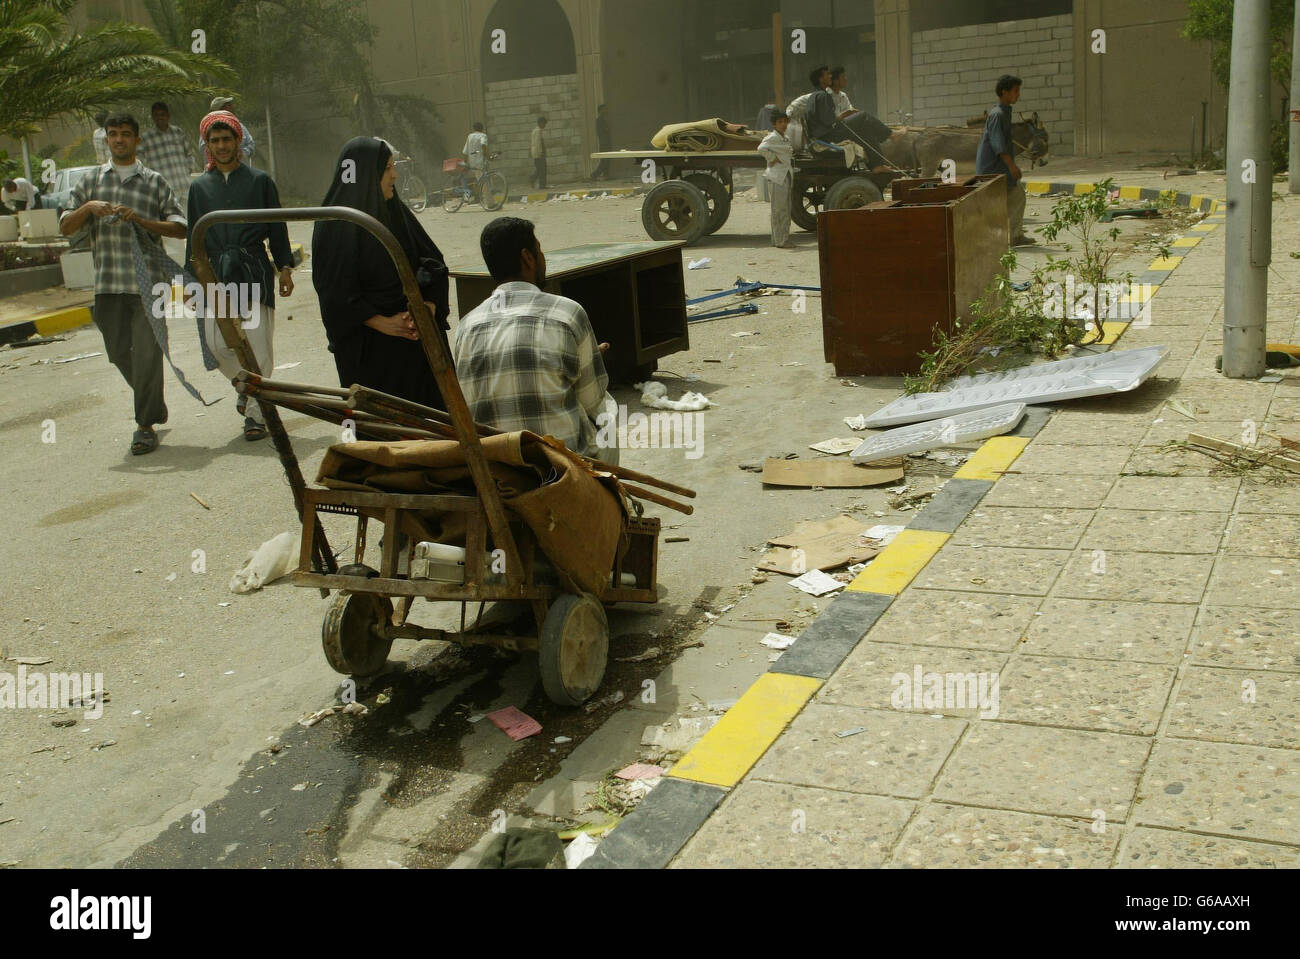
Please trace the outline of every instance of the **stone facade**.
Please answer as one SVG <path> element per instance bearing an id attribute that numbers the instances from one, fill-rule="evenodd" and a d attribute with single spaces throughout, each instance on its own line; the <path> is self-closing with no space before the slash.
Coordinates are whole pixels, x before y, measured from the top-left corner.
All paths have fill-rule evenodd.
<path id="1" fill-rule="evenodd" d="M 486 126 L 490 141 L 490 151 L 504 154 L 494 165 L 509 177 L 512 192 L 526 191 L 533 168 L 530 152 L 531 134 L 538 116 L 543 115 L 548 119 L 545 135 L 548 154 L 548 179 L 552 183 L 585 179 L 593 162 L 587 160 L 584 150 L 583 112 L 577 74 L 560 76 L 538 77 L 487 84 L 485 88 Z"/>
<path id="2" fill-rule="evenodd" d="M 1036 112 L 1050 134 L 1051 153 L 1074 154 L 1074 87 L 1073 16 L 1068 15 L 937 29 L 912 34 L 912 111 L 915 124 L 964 124 L 967 118 L 984 113 L 995 101 L 994 89 L 997 78 L 1007 72 L 1021 77 L 1025 83 L 1016 112 Z"/>

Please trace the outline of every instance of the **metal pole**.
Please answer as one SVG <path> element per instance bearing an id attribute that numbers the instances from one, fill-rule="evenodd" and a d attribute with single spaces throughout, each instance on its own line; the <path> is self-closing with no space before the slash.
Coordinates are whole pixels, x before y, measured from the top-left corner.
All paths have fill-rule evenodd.
<path id="1" fill-rule="evenodd" d="M 784 109 L 783 101 L 785 96 L 784 59 L 785 44 L 782 26 L 782 14 L 778 11 L 772 14 L 773 30 L 773 88 L 776 95 L 775 102 L 779 109 Z"/>
<path id="2" fill-rule="evenodd" d="M 1295 6 L 1293 37 L 1292 73 L 1288 106 L 1290 111 L 1289 142 L 1289 192 L 1293 194 L 1300 193 L 1300 1 Z"/>
<path id="3" fill-rule="evenodd" d="M 1267 297 L 1267 270 L 1271 257 L 1272 174 L 1269 145 L 1270 38 L 1269 33 L 1269 0 L 1235 0 L 1233 19 L 1227 148 L 1227 202 L 1223 374 L 1231 378 L 1257 378 L 1265 372 Z"/>
<path id="4" fill-rule="evenodd" d="M 24 167 L 24 175 L 28 182 L 35 184 L 35 180 L 33 177 L 28 139 L 25 134 L 20 140 Z"/>
<path id="5" fill-rule="evenodd" d="M 277 179 L 276 164 L 272 126 L 271 109 L 268 101 L 265 107 L 265 115 L 268 161 L 268 171 L 273 181 Z"/>

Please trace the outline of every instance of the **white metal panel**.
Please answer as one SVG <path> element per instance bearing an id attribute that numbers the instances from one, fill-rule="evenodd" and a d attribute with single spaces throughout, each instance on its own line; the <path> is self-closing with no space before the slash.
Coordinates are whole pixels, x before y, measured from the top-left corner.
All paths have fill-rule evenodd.
<path id="1" fill-rule="evenodd" d="M 851 453 L 851 460 L 856 464 L 868 463 L 947 446 L 952 446 L 1003 434 L 1015 428 L 1025 414 L 1025 403 L 1013 403 L 1000 405 L 940 419 L 895 428 L 867 438 Z"/>
<path id="2" fill-rule="evenodd" d="M 1165 345 L 1137 349 L 1098 354 L 1024 367 L 1009 371 L 974 375 L 953 380 L 944 391 L 902 397 L 866 418 L 866 425 L 874 429 L 948 417 L 1005 403 L 1044 403 L 1133 390 L 1149 378 L 1169 351 Z"/>

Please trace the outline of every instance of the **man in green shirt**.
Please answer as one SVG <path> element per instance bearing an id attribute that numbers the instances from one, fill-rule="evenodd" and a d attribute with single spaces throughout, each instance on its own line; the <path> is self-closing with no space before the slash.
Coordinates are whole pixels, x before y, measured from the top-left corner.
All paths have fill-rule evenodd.
<path id="1" fill-rule="evenodd" d="M 242 318 L 241 324 L 262 373 L 270 377 L 273 370 L 274 295 L 277 287 L 282 298 L 293 292 L 292 270 L 294 262 L 285 222 L 217 224 L 207 231 L 206 248 L 218 283 L 225 285 L 227 316 L 237 312 Z M 244 209 L 277 209 L 281 206 L 274 181 L 266 173 L 241 162 L 242 127 L 232 113 L 214 110 L 201 121 L 200 128 L 210 161 L 206 172 L 192 183 L 188 200 L 190 222 L 195 223 L 204 215 L 215 210 Z M 224 376 L 232 380 L 242 367 L 236 354 L 226 343 L 215 320 L 214 303 L 205 303 L 204 338 Z M 257 401 L 241 397 L 237 408 L 244 417 L 244 437 L 251 441 L 266 437 L 265 420 Z M 186 262 L 193 263 L 193 248 L 187 239 Z M 269 242 L 271 255 L 268 259 L 266 246 Z"/>

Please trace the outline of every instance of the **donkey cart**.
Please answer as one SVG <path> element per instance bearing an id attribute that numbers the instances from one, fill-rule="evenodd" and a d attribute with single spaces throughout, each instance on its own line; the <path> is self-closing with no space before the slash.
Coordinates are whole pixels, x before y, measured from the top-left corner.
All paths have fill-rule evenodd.
<path id="1" fill-rule="evenodd" d="M 311 208 L 291 210 L 221 211 L 207 214 L 194 227 L 195 272 L 205 287 L 215 282 L 204 237 L 214 223 L 345 220 L 371 232 L 393 257 L 427 358 L 448 409 L 444 412 L 356 385 L 345 390 L 264 379 L 239 324 L 223 314 L 216 321 L 244 368 L 234 382 L 239 393 L 258 399 L 294 496 L 302 527 L 301 551 L 293 585 L 337 592 L 321 628 L 327 662 L 339 673 L 363 678 L 383 671 L 394 639 L 434 640 L 537 652 L 544 692 L 558 704 L 576 707 L 596 693 L 605 673 L 609 640 L 607 603 L 657 603 L 657 554 L 660 520 L 642 516 L 639 501 L 650 501 L 689 514 L 693 508 L 643 487 L 647 485 L 691 499 L 693 490 L 577 455 L 552 438 L 525 433 L 503 434 L 473 422 L 449 356 L 400 245 L 380 222 L 351 208 Z M 324 487 L 307 487 L 277 409 L 288 409 L 333 423 L 377 442 L 343 443 L 328 450 L 320 472 Z M 320 520 L 321 513 L 354 517 L 356 533 L 351 565 L 338 569 Z M 414 599 L 460 604 L 459 630 L 420 627 L 407 619 Z M 530 616 L 536 630 L 519 634 L 484 622 L 484 604 L 498 602 Z M 378 569 L 365 565 L 369 522 L 382 523 Z M 466 625 L 466 605 L 480 603 L 473 624 Z"/>

